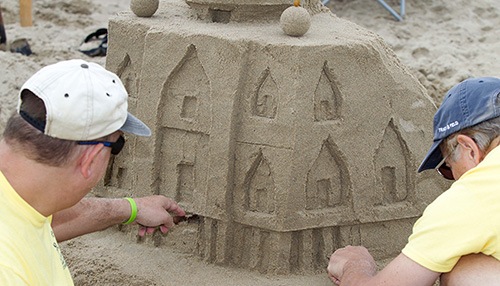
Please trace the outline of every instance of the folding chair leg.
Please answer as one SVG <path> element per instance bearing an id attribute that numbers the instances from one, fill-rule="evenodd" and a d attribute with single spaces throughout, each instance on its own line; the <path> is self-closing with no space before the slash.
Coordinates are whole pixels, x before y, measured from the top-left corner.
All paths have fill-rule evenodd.
<path id="1" fill-rule="evenodd" d="M 400 5 L 400 13 L 398 13 L 389 5 L 383 0 L 377 0 L 380 4 L 394 16 L 398 21 L 402 21 L 405 11 L 405 0 L 401 0 Z"/>

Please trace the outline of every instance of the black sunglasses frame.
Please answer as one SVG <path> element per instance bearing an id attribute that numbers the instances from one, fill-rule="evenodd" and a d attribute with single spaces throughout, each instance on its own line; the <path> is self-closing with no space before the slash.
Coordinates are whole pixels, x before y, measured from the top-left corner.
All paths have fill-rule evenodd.
<path id="1" fill-rule="evenodd" d="M 447 166 L 445 162 L 448 157 L 456 150 L 456 146 L 455 146 L 450 153 L 443 158 L 434 169 L 444 178 L 448 180 L 455 180 L 452 170 L 449 166 Z"/>
<path id="2" fill-rule="evenodd" d="M 102 144 L 106 147 L 112 148 L 111 149 L 111 154 L 116 155 L 120 153 L 124 146 L 125 142 L 125 138 L 121 135 L 120 135 L 116 142 L 100 141 L 77 141 L 78 146 L 79 145 L 93 145 Z"/>
<path id="3" fill-rule="evenodd" d="M 455 180 L 453 174 L 452 169 L 445 164 L 444 161 L 441 164 L 436 167 L 436 171 L 444 178 L 448 180 Z"/>

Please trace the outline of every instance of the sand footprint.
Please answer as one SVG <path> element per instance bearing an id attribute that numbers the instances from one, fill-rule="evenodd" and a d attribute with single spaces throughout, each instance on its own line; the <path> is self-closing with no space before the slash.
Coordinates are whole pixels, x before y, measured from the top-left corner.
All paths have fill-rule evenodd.
<path id="1" fill-rule="evenodd" d="M 412 51 L 412 55 L 415 59 L 419 59 L 425 57 L 427 57 L 429 54 L 429 50 L 427 48 L 423 47 L 418 47 L 420 48 L 417 48 Z"/>
<path id="2" fill-rule="evenodd" d="M 493 31 L 494 27 L 492 26 L 485 26 L 481 28 L 481 31 L 484 32 L 478 40 L 481 43 L 494 43 L 498 42 L 498 40 L 496 36 L 490 37 L 490 33 L 489 32 Z"/>
<path id="3" fill-rule="evenodd" d="M 473 11 L 477 16 L 483 19 L 494 19 L 498 18 L 498 14 L 494 8 L 492 7 L 483 8 L 481 7 L 476 7 Z"/>
<path id="4" fill-rule="evenodd" d="M 450 13 L 450 10 L 444 5 L 437 4 L 430 7 L 430 11 L 439 15 L 446 15 Z"/>

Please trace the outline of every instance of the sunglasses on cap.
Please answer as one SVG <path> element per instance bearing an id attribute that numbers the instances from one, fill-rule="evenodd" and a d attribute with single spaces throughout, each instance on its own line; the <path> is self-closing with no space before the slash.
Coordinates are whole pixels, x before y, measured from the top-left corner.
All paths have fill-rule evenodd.
<path id="1" fill-rule="evenodd" d="M 122 150 L 125 143 L 125 138 L 121 135 L 120 135 L 116 142 L 100 141 L 78 141 L 77 144 L 80 145 L 93 145 L 102 144 L 106 147 L 112 148 L 111 149 L 111 154 L 116 155 L 118 155 L 121 151 Z"/>

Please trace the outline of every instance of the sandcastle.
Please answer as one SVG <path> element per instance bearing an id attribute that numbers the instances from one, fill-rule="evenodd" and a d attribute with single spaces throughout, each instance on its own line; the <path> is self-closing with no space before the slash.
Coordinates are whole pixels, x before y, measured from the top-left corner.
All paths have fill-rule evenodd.
<path id="1" fill-rule="evenodd" d="M 301 5 L 311 13 L 311 27 L 303 37 L 291 37 L 284 34 L 279 25 L 280 13 L 293 3 L 283 0 L 170 0 L 161 2 L 153 17 L 138 17 L 131 12 L 120 13 L 110 21 L 107 68 L 120 76 L 130 94 L 130 110 L 153 128 L 153 138 L 127 138 L 126 155 L 116 157 L 109 169 L 104 184 L 95 192 L 108 196 L 163 194 L 176 199 L 189 212 L 199 215 L 194 252 L 210 262 L 247 268 L 265 273 L 306 273 L 324 271 L 330 254 L 337 248 L 350 244 L 364 244 L 379 261 L 397 255 L 405 244 L 413 223 L 428 203 L 443 189 L 442 180 L 430 173 L 417 174 L 416 170 L 432 140 L 432 117 L 436 108 L 423 88 L 378 36 L 350 22 L 340 19 L 315 0 L 304 1 Z"/>

